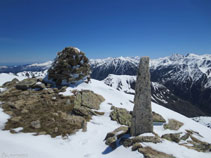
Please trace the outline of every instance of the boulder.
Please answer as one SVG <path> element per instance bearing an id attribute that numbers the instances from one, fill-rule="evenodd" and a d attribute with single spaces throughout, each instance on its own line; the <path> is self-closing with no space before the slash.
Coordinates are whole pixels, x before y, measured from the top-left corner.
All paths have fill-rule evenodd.
<path id="1" fill-rule="evenodd" d="M 136 137 L 128 139 L 122 140 L 121 143 L 122 144 L 124 145 L 122 146 L 129 147 L 136 143 L 148 142 L 155 143 L 160 143 L 161 141 L 160 137 L 156 136 L 136 136 Z"/>
<path id="2" fill-rule="evenodd" d="M 176 158 L 172 155 L 170 155 L 156 150 L 151 148 L 152 147 L 146 147 L 142 148 L 139 148 L 138 151 L 145 156 L 143 157 L 145 158 Z"/>
<path id="3" fill-rule="evenodd" d="M 6 82 L 1 86 L 4 88 L 10 88 L 15 86 L 19 81 L 17 78 L 13 79 L 12 81 Z"/>
<path id="4" fill-rule="evenodd" d="M 66 48 L 57 54 L 57 56 L 54 61 L 52 65 L 48 71 L 48 80 L 53 81 L 57 86 L 64 85 L 73 84 L 85 78 L 90 78 L 90 67 L 88 59 L 83 52 L 82 52 L 77 48 L 72 47 L 68 47 Z"/>
<path id="5" fill-rule="evenodd" d="M 191 135 L 190 136 L 190 137 L 192 141 L 189 141 L 189 143 L 190 143 L 194 146 L 191 146 L 191 148 L 197 151 L 202 152 L 210 152 L 211 150 L 211 144 L 208 143 L 200 140 Z"/>
<path id="6" fill-rule="evenodd" d="M 130 127 L 131 125 L 132 117 L 131 113 L 133 113 L 128 111 L 124 108 L 118 108 L 114 106 L 113 107 L 112 105 L 111 110 L 113 110 L 110 114 L 110 116 L 111 120 L 116 121 L 120 124 L 123 125 L 129 126 Z M 153 118 L 153 122 L 158 122 L 165 123 L 166 121 L 160 114 L 153 112 L 152 111 Z"/>
<path id="7" fill-rule="evenodd" d="M 164 129 L 177 130 L 183 126 L 184 124 L 181 122 L 174 119 L 169 119 L 167 124 L 164 124 Z"/>
<path id="8" fill-rule="evenodd" d="M 82 92 L 81 90 L 81 105 L 87 107 L 91 109 L 94 109 L 99 110 L 100 106 L 100 105 L 105 99 L 100 95 L 96 94 L 92 91 L 87 90 L 83 90 Z"/>
<path id="9" fill-rule="evenodd" d="M 125 134 L 129 132 L 128 131 L 129 128 L 125 126 L 120 126 L 120 127 L 111 132 L 109 132 L 106 136 L 104 140 L 106 140 L 111 137 L 115 137 L 114 136 L 118 139 Z"/>
<path id="10" fill-rule="evenodd" d="M 112 137 L 110 137 L 106 139 L 105 144 L 109 146 L 112 146 L 112 148 L 115 148 L 116 144 L 115 146 L 116 142 L 116 137 L 114 136 Z"/>
<path id="11" fill-rule="evenodd" d="M 122 126 L 118 128 L 111 132 L 107 133 L 107 134 L 104 140 L 106 145 L 108 145 L 112 148 L 114 148 L 112 149 L 116 148 L 117 143 L 116 143 L 118 139 L 121 139 L 121 137 L 128 133 L 128 127 L 124 126 Z"/>
<path id="12" fill-rule="evenodd" d="M 183 141 L 187 140 L 190 136 L 190 134 L 188 133 L 186 133 L 182 136 L 181 136 L 180 140 L 184 140 Z"/>
<path id="13" fill-rule="evenodd" d="M 86 131 L 87 127 L 87 123 L 85 119 L 82 117 L 81 116 L 69 115 L 66 113 L 62 113 L 62 117 L 63 119 L 68 121 L 68 125 L 69 124 L 77 128 L 77 129 L 81 129 L 81 127 L 83 131 Z"/>
<path id="14" fill-rule="evenodd" d="M 161 115 L 155 112 L 152 112 L 153 118 L 153 122 L 158 122 L 165 123 L 166 121 Z"/>
<path id="15" fill-rule="evenodd" d="M 172 133 L 168 134 L 165 134 L 160 137 L 163 138 L 164 138 L 164 139 L 178 143 L 180 142 L 180 135 L 183 133 Z"/>
<path id="16" fill-rule="evenodd" d="M 42 128 L 41 127 L 41 125 L 40 120 L 35 120 L 37 121 L 32 121 L 31 124 L 32 127 L 36 129 Z"/>
<path id="17" fill-rule="evenodd" d="M 26 90 L 33 87 L 37 82 L 37 79 L 35 78 L 27 78 L 29 79 L 25 79 L 16 84 L 16 88 L 19 90 Z"/>
<path id="18" fill-rule="evenodd" d="M 130 112 L 123 108 L 117 108 L 113 106 L 112 107 L 113 110 L 110 114 L 111 121 L 112 120 L 117 121 L 118 123 L 122 125 L 131 126 L 131 122 L 132 116 L 130 113 Z"/>
<path id="19" fill-rule="evenodd" d="M 139 150 L 138 149 L 143 147 L 140 143 L 137 143 L 133 144 L 133 145 L 131 149 L 133 151 Z"/>

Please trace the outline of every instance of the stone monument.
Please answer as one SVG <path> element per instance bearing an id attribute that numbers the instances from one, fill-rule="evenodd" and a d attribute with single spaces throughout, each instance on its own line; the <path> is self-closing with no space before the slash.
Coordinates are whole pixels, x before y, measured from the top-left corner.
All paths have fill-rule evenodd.
<path id="1" fill-rule="evenodd" d="M 58 53 L 52 65 L 48 71 L 48 80 L 52 81 L 58 85 L 64 85 L 73 84 L 79 81 L 85 79 L 83 80 L 88 79 L 89 81 L 90 75 L 90 67 L 88 58 L 84 55 L 86 54 L 84 53 L 77 48 L 73 47 L 66 47 L 65 49 Z"/>
<path id="2" fill-rule="evenodd" d="M 149 57 L 142 57 L 140 60 L 139 66 L 136 83 L 135 90 L 134 108 L 133 111 L 132 116 L 132 120 L 131 131 L 130 129 L 131 136 L 136 136 L 144 133 L 148 133 L 153 132 L 153 122 L 151 106 L 151 88 L 150 84 L 151 84 L 150 80 L 149 63 Z"/>

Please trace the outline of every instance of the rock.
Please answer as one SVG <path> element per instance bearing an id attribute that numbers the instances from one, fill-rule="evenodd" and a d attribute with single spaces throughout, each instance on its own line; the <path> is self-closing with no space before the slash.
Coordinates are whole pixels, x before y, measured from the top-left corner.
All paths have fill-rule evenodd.
<path id="1" fill-rule="evenodd" d="M 189 133 L 185 133 L 183 136 L 182 135 L 180 139 L 185 141 L 186 140 L 189 138 L 190 134 Z"/>
<path id="2" fill-rule="evenodd" d="M 54 61 L 52 65 L 48 71 L 48 80 L 50 80 L 56 83 L 56 85 L 60 86 L 61 85 L 66 85 L 75 83 L 80 80 L 86 78 L 88 78 L 90 75 L 90 67 L 88 59 L 83 52 L 82 53 L 79 49 L 72 47 L 68 47 L 66 48 L 57 54 L 57 56 Z"/>
<path id="3" fill-rule="evenodd" d="M 139 150 L 138 149 L 143 147 L 140 143 L 137 143 L 133 144 L 133 145 L 131 149 L 133 151 Z"/>
<path id="4" fill-rule="evenodd" d="M 153 132 L 153 122 L 151 106 L 151 88 L 150 84 L 151 84 L 150 80 L 149 63 L 149 57 L 142 57 L 140 60 L 139 68 L 136 82 L 135 89 L 134 109 L 133 110 L 132 117 L 131 132 L 130 132 L 132 136 L 136 136 L 145 133 L 149 133 Z"/>
<path id="5" fill-rule="evenodd" d="M 105 113 L 104 112 L 94 111 L 93 112 L 97 115 L 104 115 Z"/>
<path id="6" fill-rule="evenodd" d="M 100 106 L 100 105 L 105 99 L 100 95 L 94 93 L 94 92 L 87 90 L 83 90 L 82 92 L 81 90 L 81 95 L 82 97 L 81 101 L 81 105 L 87 107 L 91 109 L 94 109 L 99 110 Z"/>
<path id="7" fill-rule="evenodd" d="M 16 88 L 19 90 L 26 90 L 33 87 L 37 82 L 37 79 L 35 78 L 27 78 L 29 79 L 25 79 L 20 82 L 17 84 L 16 83 Z"/>
<path id="8" fill-rule="evenodd" d="M 42 131 L 37 134 L 39 135 L 44 135 L 48 134 L 44 131 Z"/>
<path id="9" fill-rule="evenodd" d="M 152 111 L 153 118 L 153 122 L 160 122 L 165 123 L 166 121 L 160 114 L 153 112 Z"/>
<path id="10" fill-rule="evenodd" d="M 132 118 L 131 112 L 130 112 L 123 108 L 118 108 L 114 106 L 113 107 L 112 105 L 111 110 L 113 110 L 110 114 L 111 121 L 112 120 L 117 121 L 119 124 L 129 126 L 130 128 L 131 124 Z M 159 114 L 154 112 L 152 112 L 153 116 L 153 122 L 162 122 L 162 123 L 166 122 L 164 118 Z"/>
<path id="11" fill-rule="evenodd" d="M 27 133 L 34 133 L 37 135 L 44 133 L 49 135 L 52 137 L 60 136 L 65 137 L 76 132 L 80 129 L 86 132 L 87 128 L 87 121 L 89 121 L 93 115 L 102 115 L 103 112 L 94 111 L 90 108 L 93 108 L 91 104 L 96 101 L 97 103 L 94 104 L 94 107 L 99 107 L 101 101 L 105 99 L 91 91 L 84 91 L 88 94 L 84 102 L 87 104 L 82 105 L 82 91 L 75 93 L 74 92 L 75 96 L 65 96 L 58 94 L 61 92 L 56 88 L 48 88 L 37 90 L 34 89 L 34 85 L 27 87 L 31 87 L 25 90 L 19 90 L 14 87 L 7 89 L 0 94 L 0 101 L 2 102 L 1 106 L 5 112 L 7 112 L 11 117 L 6 123 L 3 130 L 9 130 L 12 132 L 15 128 L 19 127 L 23 128 L 22 132 Z M 83 105 L 90 105 L 88 107 Z M 38 83 L 36 81 L 35 85 Z"/>
<path id="12" fill-rule="evenodd" d="M 114 136 L 118 139 L 125 134 L 129 132 L 128 131 L 129 128 L 125 126 L 120 126 L 120 127 L 111 132 L 110 132 L 107 134 L 105 139 L 103 140 L 106 140 L 111 137 L 115 137 Z"/>
<path id="13" fill-rule="evenodd" d="M 164 124 L 164 129 L 177 130 L 184 125 L 183 123 L 174 119 L 169 119 L 167 124 Z"/>
<path id="14" fill-rule="evenodd" d="M 179 143 L 180 139 L 180 137 L 181 133 L 171 133 L 169 134 L 165 134 L 161 136 L 161 138 L 165 138 L 164 139 L 178 143 Z"/>
<path id="15" fill-rule="evenodd" d="M 193 144 L 192 149 L 193 149 L 200 152 L 207 152 L 211 151 L 211 144 L 210 144 L 206 142 L 204 142 L 198 139 L 193 136 L 190 135 L 191 140 L 192 138 L 192 143 L 190 140 L 189 142 Z"/>
<path id="16" fill-rule="evenodd" d="M 130 113 L 130 112 L 123 108 L 117 108 L 113 106 L 112 107 L 113 110 L 110 114 L 111 121 L 112 120 L 117 121 L 118 123 L 122 125 L 131 126 L 131 122 L 132 116 Z"/>
<path id="17" fill-rule="evenodd" d="M 156 143 L 160 143 L 161 141 L 161 139 L 157 136 L 136 136 L 136 137 L 128 139 L 126 139 L 121 142 L 123 145 L 123 146 L 128 147 L 129 147 L 136 143 L 147 142 Z"/>
<path id="18" fill-rule="evenodd" d="M 75 96 L 74 103 L 74 107 L 80 107 L 82 103 L 82 96 L 80 92 L 74 92 L 76 93 Z"/>
<path id="19" fill-rule="evenodd" d="M 73 109 L 73 113 L 78 115 L 86 117 L 91 118 L 91 113 L 89 109 L 81 106 L 82 107 L 74 107 Z"/>
<path id="20" fill-rule="evenodd" d="M 34 89 L 36 89 L 41 90 L 46 88 L 45 84 L 41 83 L 42 82 L 37 82 L 36 84 L 31 87 Z"/>
<path id="21" fill-rule="evenodd" d="M 13 79 L 12 81 L 6 82 L 1 86 L 4 88 L 10 88 L 15 86 L 19 81 L 17 78 Z"/>
<path id="22" fill-rule="evenodd" d="M 13 117 L 12 116 L 11 121 L 18 122 L 21 120 L 21 116 L 16 116 L 18 117 Z"/>
<path id="23" fill-rule="evenodd" d="M 122 126 L 118 128 L 111 132 L 107 133 L 107 134 L 104 140 L 105 140 L 105 144 L 110 146 L 110 147 L 114 149 L 115 148 L 116 148 L 117 143 L 116 143 L 119 138 L 120 140 L 122 136 L 128 133 L 128 127 L 124 126 Z"/>
<path id="24" fill-rule="evenodd" d="M 170 155 L 156 150 L 151 148 L 152 147 L 145 147 L 143 148 L 139 148 L 138 151 L 144 155 L 144 158 L 176 158 L 172 155 Z"/>
<path id="25" fill-rule="evenodd" d="M 40 120 L 35 120 L 37 121 L 32 121 L 31 124 L 32 127 L 36 129 L 42 128 L 41 127 L 41 125 Z"/>
<path id="26" fill-rule="evenodd" d="M 115 136 L 107 138 L 105 144 L 110 146 L 111 145 L 114 147 L 112 144 L 113 144 L 117 141 L 116 140 Z"/>
<path id="27" fill-rule="evenodd" d="M 83 131 L 86 131 L 87 127 L 87 123 L 85 119 L 82 117 L 81 116 L 69 115 L 65 113 L 63 113 L 62 116 L 63 119 L 68 121 L 68 123 L 72 125 L 73 126 L 74 126 L 79 129 L 81 129 L 82 127 Z"/>

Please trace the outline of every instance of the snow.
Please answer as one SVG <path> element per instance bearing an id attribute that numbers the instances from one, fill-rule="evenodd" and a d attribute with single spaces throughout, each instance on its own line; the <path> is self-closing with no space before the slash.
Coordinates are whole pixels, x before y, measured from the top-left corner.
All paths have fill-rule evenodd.
<path id="1" fill-rule="evenodd" d="M 173 54 L 172 56 L 168 57 L 161 58 L 157 59 L 152 59 L 150 62 L 150 66 L 152 70 L 159 69 L 160 67 L 165 68 L 169 67 L 178 69 L 177 70 L 177 73 L 172 73 L 170 70 L 169 72 L 170 76 L 167 80 L 166 78 L 166 82 L 169 80 L 178 80 L 181 82 L 186 82 L 186 81 L 191 79 L 193 82 L 197 82 L 203 75 L 206 75 L 208 79 L 206 83 L 205 81 L 204 87 L 206 88 L 211 87 L 211 72 L 210 74 L 211 68 L 211 56 L 210 54 L 198 55 L 190 53 L 185 56 L 178 54 Z"/>
<path id="2" fill-rule="evenodd" d="M 196 117 L 192 118 L 193 120 L 197 122 L 210 128 L 211 128 L 211 117 L 202 116 L 200 117 Z"/>
<path id="3" fill-rule="evenodd" d="M 17 76 L 12 73 L 0 73 L 0 86 L 2 86 L 5 82 L 13 80 L 15 78 L 19 79 L 17 80 L 22 80 L 26 78 L 27 77 L 21 76 Z"/>
<path id="4" fill-rule="evenodd" d="M 46 67 L 50 67 L 53 62 L 51 61 L 46 61 L 48 62 L 40 63 L 35 63 L 27 66 L 30 67 L 35 67 L 33 66 L 41 67 L 45 66 Z"/>
<path id="5" fill-rule="evenodd" d="M 135 83 L 136 79 L 136 76 L 122 75 L 117 75 L 111 74 L 106 78 L 104 79 L 104 83 L 109 86 L 114 88 L 120 91 L 126 92 L 129 93 L 133 93 L 135 92 L 132 88 L 130 83 Z"/>
<path id="6" fill-rule="evenodd" d="M 76 86 L 68 87 L 63 95 L 72 95 L 72 90 L 91 90 L 98 94 L 102 95 L 106 100 L 100 105 L 100 111 L 105 112 L 104 116 L 93 116 L 92 120 L 87 125 L 87 132 L 82 132 L 81 130 L 75 134 L 70 136 L 66 140 L 60 137 L 52 138 L 49 136 L 44 135 L 38 136 L 33 136 L 33 134 L 27 133 L 29 134 L 23 133 L 11 134 L 7 131 L 0 130 L 0 154 L 22 154 L 29 158 L 44 158 L 48 157 L 53 158 L 67 158 L 71 157 L 76 158 L 124 158 L 143 158 L 143 155 L 136 151 L 132 153 L 131 148 L 125 148 L 121 146 L 111 152 L 105 144 L 104 139 L 107 133 L 112 131 L 120 126 L 117 122 L 111 120 L 109 116 L 111 106 L 122 107 L 132 111 L 134 105 L 130 102 L 134 96 L 115 89 L 106 85 L 101 81 L 94 80 L 92 79 L 90 84 L 82 83 Z M 162 126 L 154 126 L 154 131 L 159 135 L 171 132 L 184 132 L 187 128 L 198 132 L 204 137 L 200 139 L 211 143 L 211 130 L 208 128 L 182 115 L 172 111 L 154 103 L 152 103 L 152 110 L 162 115 L 167 120 L 173 118 L 184 123 L 184 126 L 177 131 L 164 130 Z M 144 145 L 150 146 L 160 151 L 170 154 L 172 154 L 178 158 L 211 158 L 211 153 L 206 153 L 198 152 L 168 141 L 164 141 L 161 143 L 156 144 L 148 143 L 144 143 Z M 0 127 L 2 129 L 9 116 L 3 112 L 0 107 Z M 145 135 L 151 135 L 149 132 Z"/>

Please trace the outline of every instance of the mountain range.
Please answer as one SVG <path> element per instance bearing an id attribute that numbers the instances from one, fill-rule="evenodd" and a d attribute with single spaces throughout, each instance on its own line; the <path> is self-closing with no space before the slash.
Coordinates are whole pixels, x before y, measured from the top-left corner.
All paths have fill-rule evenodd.
<path id="1" fill-rule="evenodd" d="M 200 116 L 211 116 L 211 55 L 206 55 L 186 54 L 188 55 L 173 54 L 172 56 L 156 59 L 152 59 L 150 62 L 150 69 L 152 85 L 152 99 L 153 101 L 189 117 Z M 139 62 L 140 57 L 118 57 L 116 58 L 94 59 L 90 59 L 90 63 L 92 72 L 91 77 L 98 80 L 104 80 L 104 83 L 110 86 L 116 86 L 116 89 L 123 91 L 127 93 L 134 93 L 134 89 L 137 69 Z M 15 66 L 0 66 L 0 73 L 13 73 L 19 76 L 27 76 L 31 77 L 34 76 L 38 77 L 46 74 L 47 70 L 51 65 L 53 61 L 48 61 L 50 62 Z"/>

